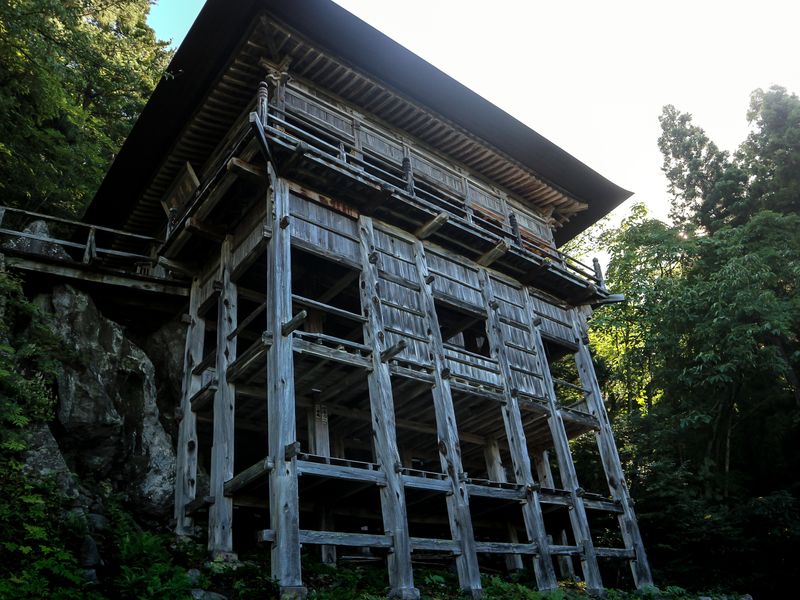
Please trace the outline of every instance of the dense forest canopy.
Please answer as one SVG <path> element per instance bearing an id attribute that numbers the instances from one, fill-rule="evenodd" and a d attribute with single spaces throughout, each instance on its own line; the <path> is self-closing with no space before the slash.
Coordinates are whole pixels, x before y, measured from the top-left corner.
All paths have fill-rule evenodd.
<path id="1" fill-rule="evenodd" d="M 658 141 L 673 198 L 670 224 L 648 218 L 645 206 L 637 204 L 619 227 L 590 233 L 611 256 L 607 275 L 610 288 L 627 296 L 626 303 L 600 309 L 593 322 L 592 340 L 609 407 L 624 455 L 656 579 L 691 587 L 709 583 L 776 596 L 800 539 L 800 447 L 800 294 L 800 99 L 780 87 L 753 92 L 748 116 L 752 132 L 733 155 L 719 149 L 689 115 L 667 105 L 660 118 L 662 134 Z"/>
<path id="2" fill-rule="evenodd" d="M 150 6 L 149 0 L 0 0 L 0 179 L 0 202 L 32 210 L 43 209 L 65 215 L 78 215 L 91 199 L 114 156 L 169 62 L 171 54 L 165 42 L 158 41 L 146 21 Z"/>
<path id="3" fill-rule="evenodd" d="M 800 100 L 778 87 L 753 93 L 748 117 L 752 131 L 734 154 L 721 150 L 687 114 L 667 105 L 660 118 L 662 134 L 658 141 L 672 196 L 671 224 L 651 219 L 643 205 L 635 205 L 619 227 L 599 227 L 586 235 L 610 255 L 608 287 L 627 296 L 627 302 L 598 309 L 591 328 L 595 357 L 658 584 L 735 590 L 777 597 L 785 577 L 796 570 L 791 562 L 800 541 L 800 338 Z M 164 74 L 171 54 L 146 23 L 149 0 L 0 0 L 0 203 L 65 215 L 80 215 L 154 87 Z M 52 419 L 53 399 L 48 389 L 57 353 L 17 281 L 0 273 L 0 527 L 6 534 L 0 544 L 0 590 L 10 597 L 85 597 L 68 527 L 54 518 L 60 499 L 24 477 L 19 464 L 26 427 Z M 181 598 L 186 584 L 170 566 L 134 584 L 175 585 Z M 120 546 L 154 542 L 120 525 Z M 574 445 L 575 456 L 597 450 L 580 441 Z M 584 481 L 586 489 L 603 489 L 604 481 Z M 141 559 L 143 570 L 154 566 L 154 560 Z"/>

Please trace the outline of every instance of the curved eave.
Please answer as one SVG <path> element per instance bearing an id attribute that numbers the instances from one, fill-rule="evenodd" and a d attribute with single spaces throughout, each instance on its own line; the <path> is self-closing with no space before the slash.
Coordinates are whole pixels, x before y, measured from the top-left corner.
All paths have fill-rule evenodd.
<path id="1" fill-rule="evenodd" d="M 88 222 L 121 227 L 177 138 L 186 120 L 199 106 L 247 32 L 264 9 L 296 30 L 362 71 L 372 74 L 401 93 L 482 139 L 587 205 L 586 210 L 574 216 L 555 233 L 558 245 L 570 239 L 607 214 L 631 195 L 519 121 L 342 8 L 327 0 L 240 0 L 233 5 L 223 0 L 208 0 L 168 68 L 173 77 L 161 81 L 118 155 L 85 215 Z"/>

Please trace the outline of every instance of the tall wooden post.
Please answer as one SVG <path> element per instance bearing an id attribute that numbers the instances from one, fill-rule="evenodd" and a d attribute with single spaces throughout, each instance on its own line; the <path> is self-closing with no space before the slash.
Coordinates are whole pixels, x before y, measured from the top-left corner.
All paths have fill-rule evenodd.
<path id="1" fill-rule="evenodd" d="M 318 456 L 331 457 L 331 448 L 327 406 L 323 403 L 315 402 L 311 409 L 312 413 L 309 422 L 310 426 L 309 437 L 313 444 L 313 452 Z M 333 517 L 329 503 L 323 498 L 318 508 L 320 527 L 322 531 L 333 530 Z M 336 547 L 331 545 L 321 545 L 321 557 L 323 564 L 336 565 Z"/>
<path id="2" fill-rule="evenodd" d="M 414 249 L 417 270 L 424 306 L 427 329 L 430 333 L 430 341 L 433 358 L 434 385 L 432 391 L 436 423 L 440 461 L 451 485 L 451 490 L 447 496 L 447 502 L 451 533 L 455 541 L 459 543 L 461 552 L 455 559 L 461 587 L 476 597 L 480 597 L 482 593 L 478 561 L 469 505 L 469 494 L 466 484 L 461 458 L 461 452 L 449 380 L 444 375 L 446 369 L 443 342 L 436 312 L 424 248 L 422 242 L 416 241 Z"/>
<path id="3" fill-rule="evenodd" d="M 215 500 L 209 511 L 209 525 L 208 548 L 213 557 L 233 557 L 232 536 L 233 502 L 232 498 L 224 494 L 224 483 L 233 477 L 235 437 L 235 388 L 227 379 L 227 368 L 236 358 L 236 337 L 229 338 L 237 326 L 237 286 L 231 281 L 232 261 L 231 254 L 232 236 L 227 236 L 222 243 L 220 256 L 219 279 L 221 289 L 218 305 L 216 340 L 216 367 L 217 387 L 213 407 L 213 443 L 211 455 L 211 494 Z"/>
<path id="4" fill-rule="evenodd" d="M 623 511 L 619 516 L 619 522 L 624 543 L 627 549 L 633 551 L 635 559 L 630 562 L 635 584 L 639 588 L 652 584 L 652 576 L 633 507 L 633 502 L 626 483 L 613 433 L 594 369 L 590 352 L 586 343 L 587 327 L 583 317 L 576 308 L 573 312 L 573 323 L 578 349 L 575 358 L 582 386 L 589 391 L 586 400 L 590 411 L 600 422 L 600 430 L 595 434 L 604 470 L 611 495 L 620 505 Z"/>
<path id="5" fill-rule="evenodd" d="M 484 456 L 487 467 L 487 473 L 490 480 L 504 483 L 507 481 L 505 469 L 502 463 L 498 441 L 495 438 L 487 439 L 484 448 Z M 506 566 L 509 571 L 520 570 L 525 568 L 520 554 L 506 555 Z M 519 542 L 517 532 L 512 523 L 508 521 L 507 528 L 510 542 L 515 543 Z"/>
<path id="6" fill-rule="evenodd" d="M 360 291 L 362 308 L 367 320 L 364 326 L 364 342 L 372 348 L 372 369 L 368 374 L 368 383 L 371 411 L 373 443 L 377 460 L 386 476 L 386 485 L 380 489 L 382 516 L 385 533 L 392 536 L 393 546 L 388 558 L 390 596 L 407 600 L 419 599 L 419 591 L 414 585 L 411 563 L 411 553 L 404 488 L 400 474 L 401 466 L 396 437 L 396 426 L 389 365 L 381 361 L 381 354 L 386 349 L 383 319 L 379 294 L 377 269 L 372 259 L 376 252 L 372 220 L 362 216 L 359 220 L 359 230 L 362 271 L 360 281 Z"/>
<path id="7" fill-rule="evenodd" d="M 548 422 L 553 442 L 563 488 L 570 492 L 571 500 L 571 508 L 569 514 L 575 540 L 581 551 L 581 563 L 584 577 L 588 590 L 602 591 L 602 580 L 588 522 L 582 489 L 579 485 L 570 449 L 567 433 L 558 407 L 553 379 L 548 364 L 544 346 L 534 313 L 530 297 L 526 291 L 524 295 L 526 306 L 526 315 L 531 319 L 530 323 L 538 369 L 543 377 L 543 385 L 548 403 Z"/>
<path id="8" fill-rule="evenodd" d="M 542 487 L 552 489 L 556 488 L 550 464 L 548 449 L 534 454 L 534 462 L 537 476 Z M 562 578 L 571 580 L 575 580 L 575 571 L 571 556 L 558 556 L 556 560 Z M 559 545 L 568 545 L 568 538 L 565 530 L 562 528 L 557 537 Z"/>
<path id="9" fill-rule="evenodd" d="M 181 535 L 191 534 L 192 520 L 186 516 L 186 504 L 195 499 L 196 489 L 198 447 L 196 416 L 191 405 L 191 398 L 202 386 L 202 376 L 193 374 L 193 369 L 202 361 L 205 329 L 205 321 L 198 314 L 200 286 L 199 278 L 195 277 L 192 283 L 189 308 L 189 322 L 186 335 L 183 369 L 182 392 L 180 408 L 180 419 L 177 448 L 174 516 L 176 520 L 176 534 Z"/>
<path id="10" fill-rule="evenodd" d="M 487 333 L 493 357 L 498 361 L 503 379 L 503 394 L 505 402 L 502 411 L 508 444 L 516 483 L 526 486 L 528 490 L 527 498 L 523 506 L 523 516 L 529 541 L 537 543 L 538 553 L 534 557 L 534 569 L 538 585 L 541 590 L 549 590 L 557 588 L 557 581 L 549 548 L 539 494 L 534 484 L 529 454 L 518 401 L 515 395 L 511 393 L 510 384 L 513 379 L 501 332 L 491 280 L 486 270 L 480 269 L 479 276 L 485 305 L 487 309 Z"/>
<path id="11" fill-rule="evenodd" d="M 274 465 L 269 477 L 270 521 L 274 534 L 271 556 L 272 576 L 277 580 L 284 598 L 304 598 L 307 590 L 302 585 L 299 533 L 299 505 L 296 454 L 288 451 L 296 441 L 296 424 L 292 333 L 282 334 L 283 325 L 292 318 L 291 257 L 289 207 L 289 194 L 286 182 L 278 178 L 271 164 L 268 168 L 270 183 L 269 191 L 272 210 L 272 235 L 268 247 L 267 302 L 267 325 L 273 339 L 267 354 L 267 410 L 269 453 Z"/>

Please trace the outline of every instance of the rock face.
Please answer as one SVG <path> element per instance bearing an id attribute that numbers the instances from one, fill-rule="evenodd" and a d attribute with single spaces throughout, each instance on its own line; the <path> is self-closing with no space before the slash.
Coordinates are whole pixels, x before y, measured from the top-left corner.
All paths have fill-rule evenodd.
<path id="1" fill-rule="evenodd" d="M 34 424 L 28 430 L 25 435 L 28 449 L 23 458 L 23 468 L 26 473 L 41 478 L 53 478 L 59 492 L 67 498 L 77 498 L 79 485 L 66 463 L 57 442 L 47 424 Z"/>
<path id="2" fill-rule="evenodd" d="M 161 422 L 174 441 L 174 446 L 177 442 L 177 424 L 174 417 L 176 407 L 180 406 L 182 386 L 183 362 L 184 357 L 186 332 L 187 326 L 179 320 L 174 320 L 168 322 L 145 340 L 143 344 L 143 348 L 155 367 L 156 375 L 158 405 L 160 412 Z"/>
<path id="3" fill-rule="evenodd" d="M 20 236 L 7 241 L 2 247 L 9 249 L 46 256 L 57 259 L 71 259 L 63 247 L 55 243 L 29 237 L 24 237 Z M 22 232 L 40 238 L 49 238 L 50 234 L 46 223 L 40 220 L 36 220 L 27 225 Z"/>
<path id="4" fill-rule="evenodd" d="M 61 429 L 58 436 L 61 450 L 70 465 L 85 480 L 109 480 L 119 489 L 128 493 L 139 510 L 150 517 L 163 517 L 170 513 L 175 473 L 175 455 L 171 440 L 159 418 L 155 369 L 145 352 L 129 340 L 120 326 L 101 315 L 89 296 L 68 286 L 58 286 L 50 294 L 37 298 L 37 305 L 52 316 L 52 328 L 69 349 L 58 379 L 59 406 L 57 418 Z"/>

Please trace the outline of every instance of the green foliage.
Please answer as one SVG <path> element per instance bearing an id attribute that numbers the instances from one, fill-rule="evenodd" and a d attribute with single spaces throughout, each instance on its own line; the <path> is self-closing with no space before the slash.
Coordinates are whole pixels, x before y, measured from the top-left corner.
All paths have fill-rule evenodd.
<path id="1" fill-rule="evenodd" d="M 733 156 L 719 150 L 689 116 L 667 106 L 661 118 L 664 166 L 673 196 L 674 226 L 650 219 L 641 205 L 618 228 L 593 234 L 611 257 L 607 277 L 612 290 L 625 293 L 628 302 L 599 310 L 593 322 L 591 336 L 600 375 L 651 559 L 657 580 L 674 582 L 690 588 L 713 585 L 777 597 L 789 566 L 781 556 L 790 556 L 799 541 L 800 450 L 794 441 L 800 433 L 800 235 L 800 99 L 780 88 L 754 92 L 748 117 L 754 128 Z"/>
<path id="2" fill-rule="evenodd" d="M 188 598 L 191 586 L 185 570 L 174 565 L 168 546 L 171 535 L 165 536 L 141 530 L 129 515 L 122 510 L 119 505 L 112 501 L 109 510 L 112 528 L 112 540 L 114 550 L 111 557 L 117 567 L 108 587 L 107 596 L 127 600 L 182 600 Z"/>
<path id="3" fill-rule="evenodd" d="M 27 447 L 24 434 L 26 429 L 34 425 L 48 422 L 53 416 L 53 399 L 50 388 L 57 346 L 34 306 L 25 299 L 19 282 L 0 271 L 0 533 L 0 597 L 9 599 L 38 598 L 68 599 L 97 597 L 85 582 L 72 550 L 77 542 L 79 531 L 60 519 L 65 508 L 64 501 L 49 482 L 32 480 L 24 472 L 20 458 Z"/>
<path id="4" fill-rule="evenodd" d="M 41 208 L 64 214 L 79 214 L 96 189 L 113 157 L 167 65 L 170 54 L 146 24 L 150 3 L 146 0 L 0 0 L 0 115 L 0 191 L 4 204 L 36 210 Z"/>

